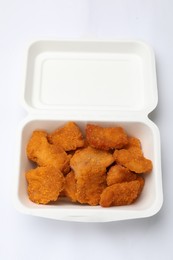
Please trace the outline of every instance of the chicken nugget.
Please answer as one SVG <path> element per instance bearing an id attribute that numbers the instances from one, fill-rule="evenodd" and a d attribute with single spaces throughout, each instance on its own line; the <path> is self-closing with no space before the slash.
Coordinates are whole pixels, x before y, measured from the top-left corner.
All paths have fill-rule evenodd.
<path id="1" fill-rule="evenodd" d="M 88 204 L 92 206 L 97 205 L 98 205 L 100 200 L 100 196 L 103 191 L 106 187 L 106 171 L 102 169 L 103 170 L 101 170 L 97 172 L 81 172 L 80 176 L 78 173 L 78 175 L 76 184 L 77 190 L 76 194 L 77 198 L 77 201 L 81 203 L 82 204 Z"/>
<path id="2" fill-rule="evenodd" d="M 143 153 L 141 143 L 139 139 L 134 137 L 128 137 L 128 144 L 123 148 L 129 150 L 130 152 L 136 156 L 136 155 L 141 156 L 143 156 Z"/>
<path id="3" fill-rule="evenodd" d="M 113 155 L 117 164 L 119 164 L 129 169 L 129 170 L 139 174 L 144 173 L 149 173 L 152 169 L 152 164 L 151 160 L 147 159 L 143 156 L 136 156 L 133 152 L 132 154 L 129 150 L 123 149 L 121 150 L 116 150 Z"/>
<path id="4" fill-rule="evenodd" d="M 103 170 L 103 171 L 114 162 L 113 155 L 110 153 L 106 151 L 103 151 L 95 149 L 89 146 L 88 147 L 77 151 L 75 153 L 72 157 L 70 161 L 70 165 L 71 167 L 74 171 L 77 176 L 78 172 L 79 174 L 84 171 L 85 172 L 99 172 Z"/>
<path id="5" fill-rule="evenodd" d="M 48 138 L 49 142 L 55 145 L 61 146 L 65 151 L 75 150 L 80 147 L 82 147 L 84 146 L 84 142 L 82 134 L 78 126 L 73 122 L 68 122 L 68 123 L 63 126 L 64 127 L 59 128 L 52 133 L 48 135 Z"/>
<path id="6" fill-rule="evenodd" d="M 120 165 L 115 165 L 111 167 L 107 173 L 107 185 L 110 186 L 116 183 L 127 182 L 134 180 L 137 178 L 137 174 L 134 173 L 130 171 L 126 168 Z"/>
<path id="7" fill-rule="evenodd" d="M 63 194 L 69 198 L 72 202 L 76 202 L 77 200 L 76 192 L 77 192 L 76 184 L 75 173 L 72 171 L 70 171 L 65 178 L 65 185 L 64 187 Z"/>
<path id="8" fill-rule="evenodd" d="M 38 204 L 46 204 L 50 202 L 51 201 L 55 201 L 57 200 L 60 193 L 63 189 L 64 185 L 64 178 L 62 172 L 57 169 L 53 167 L 37 167 L 36 169 L 32 169 L 27 172 L 26 173 L 26 177 L 28 184 L 28 191 L 29 199 L 34 202 Z"/>
<path id="9" fill-rule="evenodd" d="M 51 166 L 59 169 L 60 170 L 65 170 L 67 173 L 67 167 L 70 171 L 69 164 L 70 158 L 63 149 L 63 148 L 48 143 L 47 137 L 47 133 L 44 131 L 34 131 L 28 143 L 26 151 L 29 159 L 35 162 L 40 166 Z"/>
<path id="10" fill-rule="evenodd" d="M 114 154 L 113 155 L 116 162 L 116 163 L 121 165 L 127 168 L 131 171 L 138 173 L 138 174 L 143 173 L 147 173 L 151 171 L 152 169 L 152 161 L 144 157 L 139 139 L 135 138 L 129 138 L 129 144 L 123 149 L 119 150 L 115 150 Z"/>
<path id="11" fill-rule="evenodd" d="M 101 195 L 100 204 L 102 207 L 119 206 L 132 204 L 133 202 L 137 200 L 141 193 L 144 185 L 144 180 L 142 177 L 138 177 L 136 180 L 128 182 L 118 183 L 115 184 L 106 188 Z"/>
<path id="12" fill-rule="evenodd" d="M 128 140 L 127 135 L 122 127 L 102 127 L 97 125 L 87 124 L 86 129 L 86 137 L 88 142 L 92 147 L 103 150 L 107 150 L 116 148 L 119 149 L 123 148 L 128 142 Z"/>
<path id="13" fill-rule="evenodd" d="M 129 148 L 136 147 L 140 148 L 141 150 L 141 143 L 139 139 L 135 137 L 128 137 L 128 143 L 125 147 L 129 149 Z"/>
<path id="14" fill-rule="evenodd" d="M 77 201 L 83 204 L 95 205 L 99 205 L 100 196 L 102 192 L 106 186 L 106 167 L 108 167 L 113 161 L 113 156 L 109 152 L 98 150 L 88 146 L 88 147 L 80 150 L 75 153 L 70 162 L 71 168 L 74 170 L 76 178 L 76 184 L 77 190 L 76 194 L 77 198 Z"/>

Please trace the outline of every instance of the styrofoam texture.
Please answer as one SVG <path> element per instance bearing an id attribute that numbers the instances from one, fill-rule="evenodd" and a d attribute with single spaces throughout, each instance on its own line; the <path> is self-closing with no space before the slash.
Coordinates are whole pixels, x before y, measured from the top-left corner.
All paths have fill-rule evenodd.
<path id="1" fill-rule="evenodd" d="M 28 55 L 24 96 L 25 107 L 31 112 L 37 113 L 42 111 L 52 113 L 59 111 L 109 111 L 123 111 L 142 112 L 146 114 L 152 111 L 157 103 L 157 90 L 154 55 L 152 49 L 147 45 L 141 42 L 123 41 L 114 41 L 110 42 L 100 41 L 39 41 L 32 44 L 28 51 Z"/>
<path id="2" fill-rule="evenodd" d="M 142 42 L 123 41 L 113 41 L 109 42 L 99 41 L 39 41 L 30 46 L 28 53 L 26 72 L 26 80 L 23 95 L 24 98 L 23 103 L 25 107 L 29 112 L 30 116 L 21 124 L 19 134 L 19 147 L 18 151 L 19 155 L 17 169 L 19 175 L 15 179 L 15 191 L 14 202 L 17 209 L 24 213 L 33 215 L 61 220 L 93 222 L 102 222 L 136 218 L 148 217 L 157 213 L 160 209 L 163 201 L 160 152 L 160 138 L 158 129 L 156 125 L 148 119 L 148 113 L 152 111 L 157 104 L 157 88 L 154 55 L 150 47 Z M 118 207 L 104 208 L 97 206 L 94 207 L 75 204 L 65 201 L 58 202 L 51 205 L 38 205 L 31 202 L 28 197 L 27 192 L 27 185 L 25 177 L 25 172 L 33 166 L 27 158 L 25 151 L 26 145 L 33 130 L 38 129 L 43 129 L 51 131 L 69 121 L 76 121 L 83 130 L 87 122 L 95 123 L 105 126 L 121 125 L 126 129 L 127 133 L 140 138 L 145 155 L 152 160 L 154 165 L 152 173 L 146 176 L 146 183 L 143 191 L 138 201 L 131 205 Z"/>

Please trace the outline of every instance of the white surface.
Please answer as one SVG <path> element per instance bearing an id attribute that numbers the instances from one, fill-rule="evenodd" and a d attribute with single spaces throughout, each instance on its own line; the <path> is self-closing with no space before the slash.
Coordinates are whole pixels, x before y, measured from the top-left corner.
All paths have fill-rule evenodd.
<path id="1" fill-rule="evenodd" d="M 89 41 L 84 40 L 78 41 L 71 40 L 67 41 L 44 41 L 35 42 L 28 46 L 26 67 L 26 82 L 24 85 L 24 100 L 29 109 L 29 113 L 38 113 L 44 109 L 50 113 L 54 112 L 73 111 L 97 111 L 97 113 L 108 110 L 108 114 L 124 111 L 125 115 L 130 111 L 141 112 L 146 115 L 153 110 L 157 103 L 158 99 L 154 56 L 152 48 L 143 42 L 131 41 L 98 41 L 94 39 Z"/>
<path id="2" fill-rule="evenodd" d="M 0 254 L 0 259 L 63 259 L 126 259 L 135 260 L 140 259 L 173 259 L 172 243 L 173 235 L 173 214 L 172 203 L 173 191 L 172 187 L 173 177 L 171 172 L 172 148 L 173 139 L 172 134 L 173 130 L 172 115 L 173 106 L 172 99 L 173 92 L 172 87 L 172 71 L 173 63 L 172 58 L 173 34 L 172 27 L 173 19 L 172 12 L 173 6 L 172 1 L 140 0 L 131 1 L 127 0 L 101 0 L 85 1 L 79 0 L 25 1 L 17 0 L 11 1 L 0 1 L 0 30 L 1 34 L 0 49 L 0 64 L 1 74 L 0 78 L 1 94 L 1 129 L 1 172 L 0 177 L 1 185 L 0 194 L 1 200 L 0 243 L 1 247 Z M 105 39 L 136 39 L 143 40 L 152 45 L 155 50 L 158 76 L 159 104 L 157 108 L 151 115 L 152 119 L 160 128 L 162 141 L 162 161 L 164 192 L 164 204 L 162 210 L 154 217 L 143 219 L 111 223 L 94 224 L 74 223 L 43 219 L 20 214 L 12 207 L 11 194 L 12 182 L 15 172 L 16 133 L 18 124 L 26 115 L 19 102 L 19 98 L 23 81 L 24 52 L 27 43 L 36 39 L 49 37 L 54 38 L 80 38 L 90 36 Z"/>

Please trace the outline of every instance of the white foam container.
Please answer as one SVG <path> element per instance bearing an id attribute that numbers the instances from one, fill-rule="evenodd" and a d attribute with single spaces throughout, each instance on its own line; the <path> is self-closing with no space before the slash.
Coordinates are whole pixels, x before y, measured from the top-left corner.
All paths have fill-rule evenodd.
<path id="1" fill-rule="evenodd" d="M 161 167 L 160 142 L 159 130 L 155 124 L 148 118 L 148 114 L 156 107 L 158 100 L 154 54 L 152 50 L 147 44 L 137 41 L 37 41 L 32 44 L 28 50 L 26 72 L 26 77 L 23 95 L 23 103 L 28 112 L 28 117 L 21 123 L 19 131 L 19 141 L 17 173 L 15 180 L 15 192 L 14 199 L 16 208 L 20 211 L 31 215 L 61 220 L 91 222 L 102 222 L 141 218 L 152 216 L 160 210 L 163 201 Z M 151 173 L 146 176 L 144 189 L 139 199 L 133 205 L 105 208 L 98 206 L 87 206 L 75 204 L 65 201 L 61 201 L 51 205 L 37 205 L 30 201 L 27 194 L 27 185 L 25 177 L 25 172 L 33 166 L 26 156 L 26 145 L 34 129 L 43 129 L 51 131 L 64 124 L 69 121 L 76 121 L 83 131 L 87 122 L 108 126 L 120 125 L 125 128 L 128 134 L 140 138 L 145 156 L 153 161 L 153 169 Z"/>

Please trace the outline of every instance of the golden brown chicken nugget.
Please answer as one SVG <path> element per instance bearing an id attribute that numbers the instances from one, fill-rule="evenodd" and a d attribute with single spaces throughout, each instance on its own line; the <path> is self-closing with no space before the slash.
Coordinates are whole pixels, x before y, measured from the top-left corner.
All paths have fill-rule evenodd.
<path id="1" fill-rule="evenodd" d="M 68 123 L 63 126 L 64 127 L 59 128 L 48 136 L 49 142 L 55 145 L 61 146 L 65 151 L 75 150 L 80 147 L 82 147 L 84 146 L 84 142 L 82 134 L 78 126 L 73 122 L 68 122 Z"/>
<path id="2" fill-rule="evenodd" d="M 142 191 L 144 184 L 144 180 L 142 177 L 138 177 L 136 180 L 128 182 L 118 183 L 115 184 L 106 188 L 101 195 L 100 204 L 102 207 L 119 206 L 132 204 L 140 195 Z"/>
<path id="3" fill-rule="evenodd" d="M 82 172 L 98 172 L 103 171 L 114 162 L 113 156 L 110 152 L 95 149 L 89 146 L 88 147 L 77 151 L 75 153 L 72 157 L 70 161 L 70 165 L 71 167 L 74 171 L 77 176 L 78 172 L 79 174 Z"/>
<path id="4" fill-rule="evenodd" d="M 128 144 L 123 148 L 129 150 L 130 152 L 136 156 L 143 156 L 143 153 L 141 143 L 139 139 L 134 137 L 128 137 Z"/>
<path id="5" fill-rule="evenodd" d="M 115 165 L 111 167 L 107 173 L 107 185 L 110 186 L 116 183 L 127 182 L 134 180 L 137 178 L 137 174 L 134 173 L 130 171 L 126 168 L 120 165 Z"/>
<path id="6" fill-rule="evenodd" d="M 47 145 L 47 133 L 45 131 L 39 130 L 41 131 L 37 130 L 39 131 L 35 130 L 37 131 L 33 131 L 32 135 L 27 145 L 27 149 L 26 150 L 28 158 L 33 161 L 36 162 L 37 158 L 36 154 L 40 149 L 40 147 L 43 147 Z"/>
<path id="7" fill-rule="evenodd" d="M 113 155 L 117 164 L 119 164 L 129 169 L 129 170 L 139 174 L 143 173 L 147 173 L 151 171 L 152 169 L 152 164 L 151 160 L 147 159 L 143 156 L 135 155 L 134 151 L 133 153 L 128 150 L 124 149 L 120 150 L 116 150 Z"/>
<path id="8" fill-rule="evenodd" d="M 97 172 L 81 172 L 81 174 L 78 174 L 77 181 L 77 186 L 76 184 L 77 190 L 76 194 L 77 198 L 77 201 L 81 203 L 82 204 L 88 204 L 94 206 L 94 205 L 98 205 L 100 200 L 100 196 L 103 191 L 106 187 L 106 171 L 104 171 L 103 169 Z"/>
<path id="9" fill-rule="evenodd" d="M 103 150 L 107 150 L 116 148 L 119 149 L 125 146 L 128 142 L 128 140 L 127 135 L 122 127 L 103 127 L 96 125 L 91 124 L 87 124 L 86 129 L 86 137 L 88 142 L 92 147 Z"/>
<path id="10" fill-rule="evenodd" d="M 72 202 L 76 202 L 77 200 L 76 194 L 77 190 L 76 184 L 75 173 L 72 171 L 70 171 L 65 178 L 65 183 L 63 195 L 64 193 L 66 197 L 67 196 Z"/>
<path id="11" fill-rule="evenodd" d="M 67 171 L 67 167 L 70 170 L 69 162 L 71 157 L 69 157 L 63 149 L 63 148 L 48 143 L 47 137 L 47 133 L 44 131 L 34 131 L 28 143 L 26 151 L 29 159 L 35 162 L 40 166 L 49 166 L 57 168 L 60 170 L 64 170 Z"/>
<path id="12" fill-rule="evenodd" d="M 128 137 L 128 145 L 127 143 L 126 148 L 128 148 L 128 149 L 132 147 L 137 147 L 141 149 L 141 143 L 139 139 L 135 137 Z"/>
<path id="13" fill-rule="evenodd" d="M 57 200 L 60 193 L 63 189 L 64 185 L 64 179 L 63 174 L 59 170 L 52 167 L 37 167 L 36 169 L 32 169 L 27 172 L 26 173 L 26 177 L 28 184 L 28 193 L 30 200 L 36 203 L 41 204 L 46 204 L 50 202 L 51 201 L 55 201 Z"/>
<path id="14" fill-rule="evenodd" d="M 152 161 L 144 157 L 141 146 L 140 140 L 136 138 L 132 137 L 131 137 L 127 139 L 129 140 L 128 146 L 127 144 L 124 149 L 119 150 L 115 150 L 114 154 L 113 155 L 117 164 L 119 164 L 129 169 L 129 170 L 140 174 L 141 173 L 147 173 L 151 171 L 152 169 Z"/>
<path id="15" fill-rule="evenodd" d="M 83 204 L 96 205 L 98 205 L 100 199 L 100 195 L 105 187 L 106 187 L 106 167 L 113 163 L 113 158 L 112 154 L 106 151 L 103 151 L 95 149 L 91 147 L 87 147 L 76 152 L 72 158 L 70 162 L 71 168 L 74 170 L 76 178 L 77 191 L 76 196 L 77 194 L 77 201 L 78 201 Z"/>

